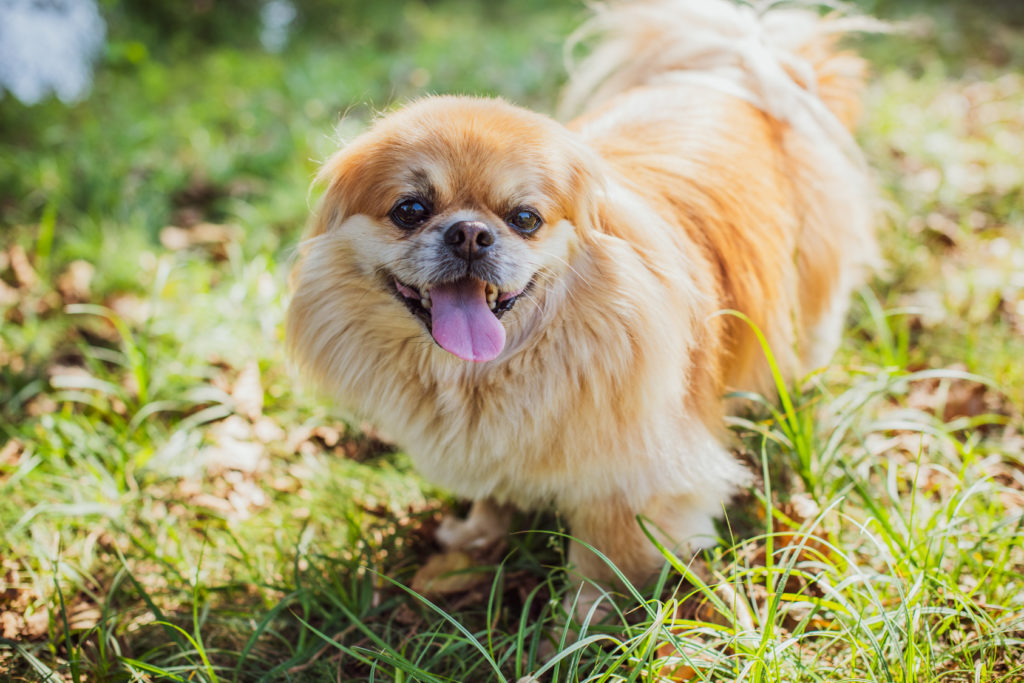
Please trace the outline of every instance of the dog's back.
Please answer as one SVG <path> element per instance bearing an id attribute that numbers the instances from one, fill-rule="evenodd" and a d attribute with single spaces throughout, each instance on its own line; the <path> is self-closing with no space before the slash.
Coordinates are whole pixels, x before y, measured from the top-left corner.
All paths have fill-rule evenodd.
<path id="1" fill-rule="evenodd" d="M 766 334 L 784 371 L 792 376 L 826 363 L 836 348 L 850 293 L 877 259 L 871 227 L 872 195 L 866 167 L 849 131 L 858 118 L 865 66 L 858 56 L 835 49 L 842 32 L 875 27 L 869 20 L 819 16 L 809 9 L 770 9 L 764 12 L 723 0 L 649 0 L 602 7 L 582 34 L 600 36 L 595 48 L 575 71 L 564 95 L 563 110 L 583 113 L 570 124 L 618 171 L 619 181 L 657 209 L 669 223 L 680 228 L 701 289 L 714 295 L 707 300 L 708 338 L 729 340 L 725 347 L 710 350 L 694 363 L 698 372 L 710 373 L 708 385 L 766 391 L 771 385 L 758 343 L 747 326 L 735 318 L 712 315 L 719 309 L 736 309 L 748 315 Z M 626 240 L 648 227 L 610 221 Z"/>

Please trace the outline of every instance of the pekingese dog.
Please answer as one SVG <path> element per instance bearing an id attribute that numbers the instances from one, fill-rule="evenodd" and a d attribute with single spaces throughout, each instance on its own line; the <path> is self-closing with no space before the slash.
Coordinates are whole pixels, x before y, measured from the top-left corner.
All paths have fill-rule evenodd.
<path id="1" fill-rule="evenodd" d="M 837 346 L 849 296 L 875 262 L 871 184 L 849 130 L 856 120 L 865 64 L 857 56 L 834 49 L 838 34 L 861 26 L 853 18 L 821 17 L 812 9 L 740 5 L 724 0 L 645 0 L 601 6 L 585 31 L 596 43 L 571 76 L 563 106 L 579 115 L 565 124 L 501 100 L 456 96 L 427 97 L 383 117 L 326 162 L 319 177 L 327 188 L 296 263 L 287 326 L 290 349 L 305 373 L 332 393 L 342 407 L 380 426 L 407 451 L 425 478 L 475 502 L 467 520 L 446 519 L 437 537 L 448 548 L 467 548 L 502 536 L 510 510 L 554 506 L 566 517 L 573 537 L 600 550 L 631 580 L 642 583 L 664 560 L 637 523 L 640 515 L 678 552 L 692 552 L 715 542 L 714 518 L 749 475 L 726 447 L 723 398 L 729 390 L 771 392 L 771 375 L 753 326 L 763 333 L 783 374 L 792 379 L 827 362 Z M 572 542 L 568 555 L 579 576 L 606 583 L 615 575 L 585 544 Z"/>

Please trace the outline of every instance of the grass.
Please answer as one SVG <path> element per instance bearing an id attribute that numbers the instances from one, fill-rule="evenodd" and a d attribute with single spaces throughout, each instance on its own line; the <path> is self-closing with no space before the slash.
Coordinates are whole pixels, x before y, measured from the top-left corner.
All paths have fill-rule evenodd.
<path id="1" fill-rule="evenodd" d="M 463 568 L 455 588 L 425 597 L 410 591 L 434 548 L 432 529 L 457 502 L 421 482 L 402 453 L 392 453 L 369 426 L 344 422 L 322 399 L 301 392 L 289 374 L 281 338 L 288 260 L 309 210 L 308 184 L 320 159 L 363 127 L 372 110 L 432 91 L 497 94 L 550 111 L 561 77 L 561 41 L 584 15 L 577 4 L 482 5 L 446 0 L 436 4 L 377 5 L 318 13 L 283 55 L 269 55 L 241 40 L 203 45 L 143 29 L 123 7 L 109 6 L 110 42 L 90 97 L 78 105 L 0 103 L 0 671 L 13 681 L 492 681 L 942 681 L 1024 681 L 1024 443 L 1020 414 L 1024 399 L 1024 170 L 1024 33 L 1013 3 L 929 5 L 925 28 L 865 41 L 875 71 L 861 137 L 886 199 L 881 231 L 890 267 L 855 303 L 845 345 L 833 364 L 731 422 L 738 450 L 762 480 L 726 512 L 721 543 L 696 565 L 671 556 L 657 585 L 623 591 L 609 624 L 586 623 L 575 641 L 564 631 L 564 527 L 552 514 L 523 515 L 507 546 Z M 881 0 L 864 5 L 890 18 L 920 12 L 922 4 Z"/>

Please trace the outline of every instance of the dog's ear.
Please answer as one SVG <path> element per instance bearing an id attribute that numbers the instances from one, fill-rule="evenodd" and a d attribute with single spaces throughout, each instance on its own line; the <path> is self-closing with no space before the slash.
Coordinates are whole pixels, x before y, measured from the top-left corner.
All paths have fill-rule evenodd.
<path id="1" fill-rule="evenodd" d="M 317 237 L 327 232 L 349 215 L 348 200 L 351 193 L 348 189 L 357 174 L 356 170 L 360 163 L 360 155 L 350 146 L 335 153 L 318 171 L 313 187 L 324 186 L 325 190 L 319 201 L 306 234 L 306 239 Z"/>
<path id="2" fill-rule="evenodd" d="M 628 242 L 637 248 L 661 249 L 667 235 L 665 231 L 652 231 L 648 228 L 660 220 L 645 203 L 629 190 L 617 171 L 610 168 L 605 160 L 588 147 L 581 144 L 573 148 L 569 163 L 571 170 L 566 216 L 577 229 L 578 235 L 583 244 L 594 246 L 610 237 Z"/>
<path id="3" fill-rule="evenodd" d="M 326 187 L 305 237 L 312 238 L 325 233 L 352 215 L 379 212 L 380 188 L 387 184 L 397 162 L 390 154 L 380 151 L 378 141 L 370 131 L 351 142 L 333 155 L 318 171 L 313 187 Z"/>
<path id="4" fill-rule="evenodd" d="M 561 208 L 565 216 L 581 233 L 581 237 L 594 230 L 601 231 L 602 218 L 601 213 L 607 202 L 608 182 L 604 161 L 591 149 L 581 141 L 573 139 L 566 147 L 567 156 L 564 162 L 568 171 L 566 176 L 555 190 L 561 198 Z"/>

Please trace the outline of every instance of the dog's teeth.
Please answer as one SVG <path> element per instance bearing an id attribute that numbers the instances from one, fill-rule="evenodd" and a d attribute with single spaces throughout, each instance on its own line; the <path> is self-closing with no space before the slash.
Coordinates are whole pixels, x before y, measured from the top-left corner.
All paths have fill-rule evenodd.
<path id="1" fill-rule="evenodd" d="M 497 300 L 498 296 L 498 290 L 497 286 L 489 282 L 486 286 L 486 297 L 488 302 L 492 308 Z"/>
<path id="2" fill-rule="evenodd" d="M 424 289 L 422 293 L 420 302 L 423 307 L 428 310 L 431 308 L 432 304 L 430 296 L 428 291 Z"/>

